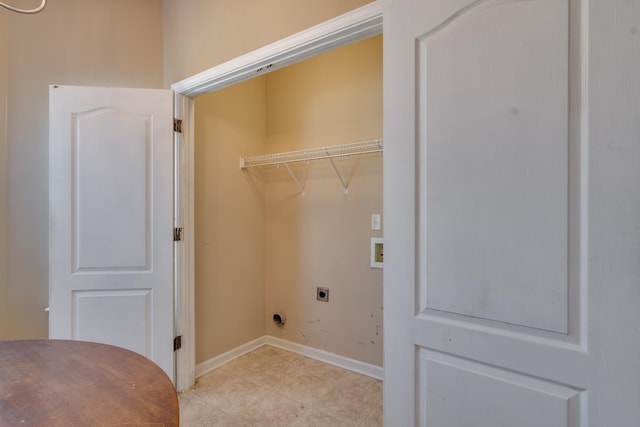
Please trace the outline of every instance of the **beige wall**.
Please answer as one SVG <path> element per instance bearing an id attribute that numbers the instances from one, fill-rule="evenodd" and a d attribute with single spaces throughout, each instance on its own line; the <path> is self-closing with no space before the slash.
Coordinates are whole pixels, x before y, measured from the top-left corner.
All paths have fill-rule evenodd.
<path id="1" fill-rule="evenodd" d="M 314 58 L 256 79 L 198 98 L 196 104 L 196 359 L 200 363 L 260 336 L 267 334 L 382 366 L 382 270 L 370 268 L 370 238 L 382 234 L 370 230 L 371 213 L 382 213 L 382 166 L 379 154 L 338 163 L 349 182 L 349 194 L 345 195 L 336 176 L 328 163 L 320 162 L 293 168 L 305 182 L 305 196 L 298 196 L 296 186 L 283 167 L 241 172 L 238 167 L 239 157 L 382 138 L 382 41 L 379 36 Z M 316 302 L 316 286 L 330 287 L 330 303 Z M 271 320 L 274 312 L 283 312 L 288 318 L 284 327 L 276 327 Z"/>
<path id="2" fill-rule="evenodd" d="M 8 66 L 8 141 L 9 195 L 0 199 L 1 206 L 8 207 L 8 238 L 0 234 L 0 248 L 9 245 L 7 281 L 1 274 L 0 299 L 9 309 L 9 318 L 0 324 L 0 339 L 46 337 L 48 333 L 47 316 L 43 310 L 48 304 L 48 84 L 62 84 L 137 87 L 163 87 L 162 58 L 162 4 L 160 0 L 56 0 L 49 3 L 44 11 L 36 15 L 20 15 L 0 10 L 0 14 L 7 22 L 7 60 L 0 61 Z M 2 216 L 4 209 L 0 209 L 0 231 Z"/>
<path id="3" fill-rule="evenodd" d="M 164 0 L 164 19 L 165 83 L 168 85 L 224 62 L 369 3 L 371 0 L 229 0 Z"/>
<path id="4" fill-rule="evenodd" d="M 265 93 L 265 79 L 261 77 L 197 98 L 195 111 L 195 268 L 196 363 L 202 362 L 264 335 L 264 185 L 260 180 L 252 181 L 239 169 L 239 157 L 263 151 L 266 125 Z"/>
<path id="5" fill-rule="evenodd" d="M 296 174 L 305 180 L 305 195 L 299 196 L 294 182 L 282 171 L 272 172 L 266 186 L 266 262 L 266 321 L 268 334 L 382 367 L 382 270 L 370 267 L 370 237 L 382 237 L 381 231 L 370 231 L 371 214 L 382 213 L 382 162 L 379 154 L 336 161 L 349 186 L 349 193 L 345 195 L 338 179 L 328 162 L 316 162 L 296 167 Z M 378 36 L 325 54 L 268 75 L 267 93 L 268 127 L 266 151 L 271 152 L 286 151 L 378 139 L 382 137 L 382 37 Z M 316 301 L 316 286 L 329 287 L 329 303 Z M 276 327 L 270 317 L 279 310 L 286 314 L 287 322 L 283 327 Z"/>

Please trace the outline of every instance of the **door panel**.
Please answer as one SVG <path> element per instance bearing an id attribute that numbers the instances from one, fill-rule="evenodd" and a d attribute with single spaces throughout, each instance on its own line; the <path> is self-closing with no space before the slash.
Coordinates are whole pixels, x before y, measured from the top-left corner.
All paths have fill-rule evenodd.
<path id="1" fill-rule="evenodd" d="M 151 166 L 152 116 L 131 111 L 103 108 L 72 115 L 72 128 L 77 131 L 72 134 L 72 176 L 74 191 L 72 195 L 74 262 L 77 271 L 149 270 L 152 257 L 151 235 L 152 211 L 150 204 L 152 197 Z"/>
<path id="2" fill-rule="evenodd" d="M 419 97 L 424 110 L 420 115 L 422 173 L 424 178 L 421 194 L 426 239 L 421 254 L 426 263 L 423 309 L 433 309 L 563 333 L 567 333 L 568 307 L 568 214 L 569 138 L 568 37 L 570 32 L 567 1 L 539 0 L 532 2 L 513 2 L 471 10 L 445 26 L 437 26 L 419 38 Z M 435 0 L 430 7 L 439 8 Z"/>
<path id="3" fill-rule="evenodd" d="M 120 346 L 150 357 L 173 378 L 173 135 L 172 92 L 167 90 L 52 86 L 50 90 L 50 338 L 87 340 Z"/>
<path id="4" fill-rule="evenodd" d="M 152 321 L 153 299 L 152 289 L 128 290 L 119 290 L 115 289 L 104 291 L 72 291 L 73 305 L 72 304 L 73 329 L 71 338 L 76 340 L 95 341 L 98 336 L 101 343 L 120 346 L 150 357 L 153 353 L 152 345 L 153 329 Z M 112 314 L 118 312 L 118 317 Z"/>
<path id="5" fill-rule="evenodd" d="M 426 380 L 423 386 L 424 403 L 420 417 L 420 425 L 456 427 L 481 426 L 556 427 L 577 426 L 579 421 L 580 403 L 579 392 L 571 388 L 504 370 L 435 352 L 420 350 L 420 368 Z"/>

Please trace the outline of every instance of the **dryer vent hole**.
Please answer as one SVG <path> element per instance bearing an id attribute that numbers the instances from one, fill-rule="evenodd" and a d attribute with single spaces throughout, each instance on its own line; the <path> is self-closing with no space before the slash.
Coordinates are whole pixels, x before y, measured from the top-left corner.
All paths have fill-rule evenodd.
<path id="1" fill-rule="evenodd" d="M 286 318 L 282 315 L 277 313 L 273 315 L 273 321 L 275 325 L 279 326 L 283 326 L 285 323 Z"/>

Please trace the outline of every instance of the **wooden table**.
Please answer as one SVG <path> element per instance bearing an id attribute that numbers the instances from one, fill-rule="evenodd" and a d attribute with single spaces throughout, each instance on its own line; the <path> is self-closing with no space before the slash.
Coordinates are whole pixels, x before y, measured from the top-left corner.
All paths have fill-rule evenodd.
<path id="1" fill-rule="evenodd" d="M 0 341 L 0 426 L 101 426 L 128 425 L 179 426 L 179 406 L 174 386 L 162 369 L 145 357 L 128 350 L 108 345 L 76 341 L 54 340 L 29 340 L 25 341 Z"/>

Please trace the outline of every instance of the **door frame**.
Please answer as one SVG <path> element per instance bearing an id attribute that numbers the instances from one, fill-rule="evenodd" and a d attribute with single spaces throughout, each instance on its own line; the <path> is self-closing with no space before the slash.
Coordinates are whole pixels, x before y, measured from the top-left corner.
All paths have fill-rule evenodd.
<path id="1" fill-rule="evenodd" d="M 219 65 L 170 85 L 175 94 L 175 117 L 182 120 L 182 134 L 177 134 L 176 163 L 175 173 L 177 205 L 175 211 L 176 227 L 183 227 L 183 242 L 176 246 L 175 274 L 176 284 L 175 334 L 183 336 L 184 347 L 176 353 L 176 387 L 178 391 L 188 390 L 195 382 L 195 317 L 194 235 L 194 102 L 196 96 L 209 93 L 312 57 L 336 48 L 377 35 L 382 33 L 383 11 L 382 0 L 378 0 L 364 6 Z"/>

